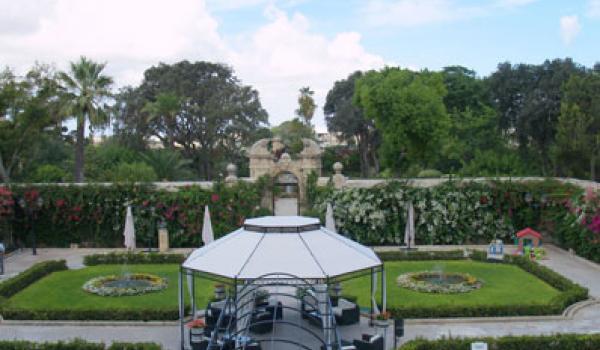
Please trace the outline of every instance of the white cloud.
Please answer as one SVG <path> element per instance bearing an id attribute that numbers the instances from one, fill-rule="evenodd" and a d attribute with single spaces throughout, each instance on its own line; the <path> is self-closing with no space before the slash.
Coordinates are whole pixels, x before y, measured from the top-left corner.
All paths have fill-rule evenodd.
<path id="1" fill-rule="evenodd" d="M 411 27 L 436 23 L 463 20 L 491 15 L 496 11 L 500 9 L 512 9 L 531 4 L 539 0 L 498 0 L 485 2 L 481 1 L 472 5 L 464 5 L 455 0 L 369 0 L 363 8 L 361 13 L 365 14 L 369 24 L 373 26 L 388 26 Z"/>
<path id="2" fill-rule="evenodd" d="M 580 33 L 581 29 L 581 25 L 577 15 L 570 15 L 568 16 L 564 16 L 560 18 L 560 34 L 563 41 L 567 46 L 572 43 L 576 36 Z"/>
<path id="3" fill-rule="evenodd" d="M 407 27 L 433 23 L 438 22 L 443 22 L 479 16 L 483 13 L 481 7 L 465 7 L 457 6 L 452 0 L 397 0 L 393 1 L 387 0 L 371 0 L 364 9 L 368 22 L 372 25 L 380 26 L 393 25 Z"/>
<path id="4" fill-rule="evenodd" d="M 587 15 L 590 17 L 595 18 L 600 18 L 600 0 L 589 0 L 588 5 Z"/>
<path id="5" fill-rule="evenodd" d="M 319 107 L 323 106 L 326 93 L 336 80 L 344 78 L 355 70 L 381 67 L 385 63 L 381 57 L 368 53 L 361 44 L 361 36 L 355 32 L 339 33 L 330 38 L 311 31 L 309 19 L 298 13 L 289 15 L 270 4 L 265 12 L 266 23 L 254 32 L 244 34 L 240 37 L 226 40 L 218 31 L 218 23 L 207 9 L 203 1 L 193 0 L 180 0 L 169 2 L 158 0 L 44 0 L 47 7 L 39 11 L 33 8 L 20 10 L 12 1 L 0 0 L 0 21 L 10 18 L 22 28 L 4 28 L 0 23 L 0 66 L 9 65 L 22 73 L 36 61 L 56 63 L 59 69 L 66 68 L 67 63 L 84 54 L 95 60 L 108 62 L 107 71 L 114 76 L 118 85 L 140 83 L 145 69 L 160 62 L 173 62 L 185 59 L 215 61 L 231 65 L 245 84 L 250 84 L 259 90 L 263 104 L 269 113 L 271 124 L 277 124 L 292 117 L 295 110 L 298 88 L 309 85 L 315 92 L 315 97 Z M 320 107 L 315 120 L 318 129 L 325 128 Z"/>
<path id="6" fill-rule="evenodd" d="M 539 1 L 537 0 L 498 0 L 496 4 L 497 6 L 501 7 L 512 8 L 529 5 L 530 4 Z"/>
<path id="7" fill-rule="evenodd" d="M 329 39 L 324 36 L 310 32 L 310 21 L 298 12 L 290 16 L 274 7 L 269 7 L 266 12 L 271 21 L 240 42 L 246 42 L 238 47 L 231 59 L 232 64 L 246 82 L 258 88 L 261 94 L 261 99 L 270 113 L 271 122 L 275 124 L 293 117 L 297 102 L 298 90 L 303 86 L 310 86 L 315 92 L 315 98 L 319 108 L 315 119 L 317 128 L 323 130 L 325 126 L 322 116 L 322 109 L 326 94 L 336 80 L 344 78 L 354 71 L 382 67 L 385 62 L 381 57 L 367 53 L 360 43 L 360 34 L 353 32 L 340 33 Z"/>

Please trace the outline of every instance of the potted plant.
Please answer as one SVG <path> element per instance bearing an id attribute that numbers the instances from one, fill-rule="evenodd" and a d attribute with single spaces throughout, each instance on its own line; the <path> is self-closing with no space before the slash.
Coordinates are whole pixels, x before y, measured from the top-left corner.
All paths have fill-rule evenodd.
<path id="1" fill-rule="evenodd" d="M 194 319 L 187 323 L 186 327 L 190 329 L 190 342 L 194 343 L 195 342 L 200 342 L 204 333 L 204 329 L 206 326 L 204 319 L 200 318 L 196 319 Z"/>
<path id="2" fill-rule="evenodd" d="M 389 326 L 389 321 L 391 317 L 391 313 L 389 311 L 385 311 L 380 313 L 376 315 L 374 321 L 373 319 L 374 326 L 384 328 Z"/>

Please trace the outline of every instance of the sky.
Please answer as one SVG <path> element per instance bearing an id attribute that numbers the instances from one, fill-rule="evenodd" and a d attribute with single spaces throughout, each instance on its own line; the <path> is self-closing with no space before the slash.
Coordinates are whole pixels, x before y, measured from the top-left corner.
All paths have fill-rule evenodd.
<path id="1" fill-rule="evenodd" d="M 37 62 L 53 64 L 58 69 L 66 69 L 69 62 L 83 55 L 107 64 L 106 70 L 115 80 L 115 90 L 122 86 L 140 84 L 145 69 L 162 62 L 171 63 L 183 60 L 220 62 L 231 66 L 242 83 L 251 85 L 258 90 L 272 126 L 294 117 L 299 89 L 307 85 L 314 90 L 318 109 L 313 121 L 318 132 L 326 130 L 322 109 L 327 92 L 336 80 L 343 79 L 356 70 L 380 69 L 385 66 L 437 70 L 450 65 L 462 65 L 475 70 L 481 77 L 490 74 L 500 62 L 525 63 L 542 63 L 546 58 L 569 57 L 588 67 L 600 60 L 600 0 L 274 0 L 0 0 L 0 66 L 9 66 L 21 74 Z"/>

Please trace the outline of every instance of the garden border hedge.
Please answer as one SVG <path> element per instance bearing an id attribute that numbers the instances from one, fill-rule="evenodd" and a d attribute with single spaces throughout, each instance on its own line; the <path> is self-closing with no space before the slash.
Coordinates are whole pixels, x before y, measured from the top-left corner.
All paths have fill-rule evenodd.
<path id="1" fill-rule="evenodd" d="M 186 257 L 182 254 L 172 253 L 153 253 L 111 252 L 110 253 L 96 254 L 88 255 L 84 257 L 84 264 L 87 266 L 91 266 L 111 264 L 182 264 Z"/>
<path id="2" fill-rule="evenodd" d="M 36 264 L 19 274 L 11 278 L 0 284 L 0 297 L 9 298 L 49 274 L 56 271 L 67 270 L 66 261 L 64 260 L 54 260 L 50 261 L 45 261 Z"/>
<path id="3" fill-rule="evenodd" d="M 543 305 L 517 304 L 501 306 L 438 306 L 434 308 L 412 307 L 388 307 L 388 311 L 396 318 L 433 318 L 456 317 L 484 317 L 507 316 L 535 316 L 560 314 L 570 305 L 588 298 L 588 290 L 546 267 L 531 261 L 526 257 L 505 255 L 505 259 L 503 263 L 512 264 L 535 276 L 561 292 L 558 296 L 552 299 L 549 304 Z M 460 259 L 468 259 L 460 249 L 452 251 L 426 252 L 381 252 L 377 254 L 385 261 L 432 260 L 459 260 L 458 253 L 460 253 Z M 487 262 L 486 253 L 481 251 L 470 251 L 469 258 L 474 261 Z"/>
<path id="4" fill-rule="evenodd" d="M 460 350 L 469 349 L 472 342 L 486 342 L 490 349 L 499 350 L 561 350 L 566 349 L 589 350 L 595 350 L 600 349 L 600 334 L 557 334 L 553 335 L 531 336 L 507 336 L 495 338 L 490 337 L 480 338 L 445 338 L 434 340 L 416 339 L 408 342 L 401 346 L 398 350 Z"/>
<path id="5" fill-rule="evenodd" d="M 75 339 L 75 340 L 64 342 L 65 341 L 53 342 L 36 342 L 17 340 L 0 340 L 0 349 L 5 350 L 161 350 L 162 346 L 158 344 L 147 342 L 141 343 L 115 342 L 109 345 L 102 343 L 89 342 L 81 339 Z"/>

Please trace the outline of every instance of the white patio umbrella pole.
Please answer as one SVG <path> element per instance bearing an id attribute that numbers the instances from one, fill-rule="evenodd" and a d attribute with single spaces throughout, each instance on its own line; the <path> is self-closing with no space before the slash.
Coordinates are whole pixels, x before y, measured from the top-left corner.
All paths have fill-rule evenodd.
<path id="1" fill-rule="evenodd" d="M 414 208 L 412 202 L 409 202 L 407 208 L 407 219 L 405 227 L 405 233 L 404 242 L 405 244 L 409 249 L 414 247 L 415 243 L 414 214 Z"/>
<path id="2" fill-rule="evenodd" d="M 184 319 L 184 312 L 185 308 L 184 308 L 183 285 L 183 268 L 180 267 L 178 279 L 178 292 L 179 310 L 180 342 L 181 346 L 181 350 L 185 350 L 185 344 Z"/>
<path id="3" fill-rule="evenodd" d="M 124 236 L 124 245 L 127 250 L 135 250 L 136 247 L 135 232 L 134 220 L 132 212 L 131 206 L 127 205 L 125 225 L 123 234 Z"/>
<path id="4" fill-rule="evenodd" d="M 371 297 L 372 301 L 373 309 L 374 314 L 380 314 L 379 309 L 376 302 L 377 284 L 377 273 L 374 268 L 373 270 L 372 268 L 372 293 Z"/>
<path id="5" fill-rule="evenodd" d="M 337 233 L 335 225 L 335 221 L 334 217 L 333 210 L 331 203 L 328 203 L 327 205 L 325 223 L 325 227 L 329 230 L 333 232 Z"/>
<path id="6" fill-rule="evenodd" d="M 385 269 L 383 263 L 381 268 L 382 280 L 382 311 L 386 313 L 387 307 L 387 285 Z"/>

